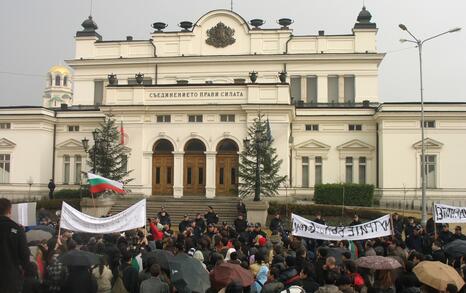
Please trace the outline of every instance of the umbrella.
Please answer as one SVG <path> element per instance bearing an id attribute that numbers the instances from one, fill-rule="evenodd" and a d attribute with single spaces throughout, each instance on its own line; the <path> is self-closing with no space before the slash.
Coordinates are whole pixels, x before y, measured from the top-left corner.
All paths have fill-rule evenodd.
<path id="1" fill-rule="evenodd" d="M 452 257 L 458 257 L 466 255 L 466 240 L 461 240 L 457 239 L 447 244 L 444 249 L 446 254 L 447 254 Z"/>
<path id="2" fill-rule="evenodd" d="M 205 268 L 204 268 L 199 260 L 190 257 L 186 254 L 179 254 L 174 257 L 170 257 L 169 261 L 171 280 L 178 292 L 206 292 L 206 290 L 210 288 L 210 283 L 209 274 Z"/>
<path id="3" fill-rule="evenodd" d="M 52 239 L 52 234 L 48 232 L 41 230 L 31 230 L 26 233 L 26 237 L 28 242 L 36 241 L 49 240 L 51 237 Z"/>
<path id="4" fill-rule="evenodd" d="M 210 278 L 213 288 L 218 290 L 223 288 L 232 282 L 237 282 L 243 287 L 247 287 L 251 286 L 254 282 L 254 276 L 252 272 L 243 268 L 239 265 L 225 262 L 214 267 L 210 274 Z"/>
<path id="5" fill-rule="evenodd" d="M 100 256 L 96 254 L 90 252 L 79 250 L 74 249 L 60 256 L 58 260 L 63 264 L 69 266 L 81 266 L 90 267 L 97 264 L 100 264 Z"/>
<path id="6" fill-rule="evenodd" d="M 166 250 L 157 249 L 150 252 L 143 254 L 142 257 L 143 262 L 147 263 L 148 260 L 152 258 L 154 259 L 154 263 L 155 263 L 159 264 L 162 269 L 169 271 L 170 269 L 169 263 L 169 259 L 173 257 L 173 256 L 170 252 Z"/>
<path id="7" fill-rule="evenodd" d="M 398 261 L 393 258 L 389 257 L 377 256 L 366 256 L 355 260 L 356 265 L 360 267 L 365 268 L 376 270 L 391 270 L 396 269 L 401 267 L 401 265 Z"/>
<path id="8" fill-rule="evenodd" d="M 341 265 L 343 262 L 342 258 L 342 254 L 347 251 L 349 251 L 343 248 L 330 248 L 326 251 L 328 251 L 328 255 L 326 256 L 331 256 L 335 258 L 336 262 L 337 265 Z"/>
<path id="9" fill-rule="evenodd" d="M 462 278 L 454 268 L 450 266 L 437 261 L 422 261 L 414 267 L 413 271 L 420 282 L 441 291 L 445 291 L 448 284 L 455 284 L 459 291 L 465 284 Z"/>

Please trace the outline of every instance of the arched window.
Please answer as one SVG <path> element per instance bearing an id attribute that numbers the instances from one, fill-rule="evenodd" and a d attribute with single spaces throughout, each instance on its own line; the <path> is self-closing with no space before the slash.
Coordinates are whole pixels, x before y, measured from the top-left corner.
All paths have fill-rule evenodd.
<path id="1" fill-rule="evenodd" d="M 185 152 L 190 153 L 204 153 L 206 150 L 206 148 L 203 142 L 198 139 L 192 139 L 186 143 L 185 148 Z"/>
<path id="2" fill-rule="evenodd" d="M 153 148 L 153 152 L 158 154 L 165 153 L 171 154 L 174 150 L 174 148 L 171 142 L 165 139 L 160 139 L 154 144 Z"/>
<path id="3" fill-rule="evenodd" d="M 64 76 L 63 82 L 63 86 L 67 86 L 68 78 L 67 76 Z"/>
<path id="4" fill-rule="evenodd" d="M 60 75 L 56 75 L 55 80 L 55 86 L 60 86 L 60 84 L 61 80 Z"/>
<path id="5" fill-rule="evenodd" d="M 52 86 L 53 84 L 53 78 L 51 74 L 49 74 L 49 85 Z"/>

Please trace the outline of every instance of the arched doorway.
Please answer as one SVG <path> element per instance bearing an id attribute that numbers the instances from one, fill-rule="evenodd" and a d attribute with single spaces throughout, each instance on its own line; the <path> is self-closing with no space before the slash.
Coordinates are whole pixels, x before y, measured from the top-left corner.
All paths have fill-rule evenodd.
<path id="1" fill-rule="evenodd" d="M 154 144 L 153 149 L 152 172 L 152 195 L 173 195 L 173 179 L 174 181 L 173 166 L 174 162 L 173 155 L 174 148 L 171 142 L 165 139 L 160 139 Z"/>
<path id="2" fill-rule="evenodd" d="M 216 166 L 216 195 L 221 196 L 236 196 L 238 193 L 238 165 L 239 157 L 238 153 L 239 149 L 237 143 L 230 139 L 224 139 L 217 145 Z"/>
<path id="3" fill-rule="evenodd" d="M 184 150 L 184 170 L 183 174 L 184 178 L 184 195 L 205 195 L 206 167 L 206 159 L 205 154 L 206 148 L 204 144 L 201 140 L 197 139 L 190 139 L 186 144 Z"/>

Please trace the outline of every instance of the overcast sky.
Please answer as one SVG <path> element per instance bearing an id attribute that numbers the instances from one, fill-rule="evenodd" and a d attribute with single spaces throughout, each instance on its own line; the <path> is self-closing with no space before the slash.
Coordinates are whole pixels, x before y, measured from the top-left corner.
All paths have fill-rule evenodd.
<path id="1" fill-rule="evenodd" d="M 418 101 L 419 90 L 417 49 L 411 48 L 410 44 L 401 44 L 398 39 L 409 37 L 397 27 L 399 23 L 404 23 L 417 37 L 424 38 L 458 26 L 464 29 L 460 32 L 447 35 L 427 43 L 424 48 L 425 97 L 427 101 L 466 101 L 466 10 L 466 0 L 366 0 L 366 5 L 378 27 L 378 50 L 387 54 L 380 68 L 379 83 L 379 96 L 382 101 Z M 0 0 L 0 105 L 41 105 L 45 80 L 45 74 L 50 67 L 72 57 L 74 53 L 74 35 L 90 11 L 90 0 Z M 209 10 L 230 7 L 230 0 L 94 0 L 93 16 L 99 27 L 99 31 L 104 40 L 123 39 L 130 34 L 136 39 L 148 39 L 151 31 L 150 24 L 156 21 L 163 21 L 169 24 L 168 29 L 180 29 L 175 25 L 184 20 L 195 21 Z M 259 18 L 266 20 L 265 27 L 279 27 L 275 22 L 278 18 L 287 17 L 296 20 L 292 26 L 295 34 L 316 34 L 318 30 L 324 30 L 329 34 L 351 34 L 351 29 L 362 6 L 362 0 L 234 0 L 234 10 L 246 19 Z"/>

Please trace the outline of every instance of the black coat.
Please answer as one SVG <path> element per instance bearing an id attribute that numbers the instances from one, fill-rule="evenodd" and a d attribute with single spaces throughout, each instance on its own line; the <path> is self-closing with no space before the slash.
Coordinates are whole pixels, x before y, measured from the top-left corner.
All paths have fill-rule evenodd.
<path id="1" fill-rule="evenodd" d="M 187 227 L 189 227 L 191 225 L 191 221 L 187 220 L 184 220 L 180 222 L 179 227 L 179 232 L 181 233 L 185 231 Z"/>
<path id="2" fill-rule="evenodd" d="M 167 225 L 165 224 L 171 225 L 171 220 L 169 214 L 165 212 L 165 216 L 161 216 L 163 215 L 159 212 L 157 216 L 159 218 L 160 222 L 163 225 Z"/>
<path id="3" fill-rule="evenodd" d="M 63 292 L 70 293 L 96 293 L 98 288 L 97 282 L 90 272 L 88 267 L 69 266 L 68 268 L 69 272 L 69 276 L 67 280 L 63 289 Z"/>
<path id="4" fill-rule="evenodd" d="M 214 212 L 210 212 L 206 213 L 204 217 L 205 217 L 207 224 L 217 224 L 219 220 L 219 219 L 216 213 Z"/>
<path id="5" fill-rule="evenodd" d="M 122 279 L 124 286 L 128 292 L 129 293 L 139 293 L 140 286 L 139 281 L 139 274 L 138 270 L 130 265 L 130 264 L 125 263 L 120 266 L 120 270 L 122 273 L 123 278 Z"/>
<path id="6" fill-rule="evenodd" d="M 247 213 L 247 211 L 246 207 L 244 203 L 239 202 L 237 205 L 237 208 L 238 214 L 243 214 L 245 217 Z"/>
<path id="7" fill-rule="evenodd" d="M 281 219 L 273 218 L 271 221 L 270 226 L 270 230 L 275 231 L 273 230 L 279 231 L 283 231 L 283 225 Z"/>
<path id="8" fill-rule="evenodd" d="M 196 224 L 196 228 L 197 227 L 202 231 L 200 232 L 204 233 L 206 229 L 206 224 L 203 218 L 196 218 L 195 220 Z"/>
<path id="9" fill-rule="evenodd" d="M 0 216 L 0 292 L 20 292 L 23 283 L 22 274 L 22 270 L 29 262 L 29 257 L 30 253 L 23 228 L 6 216 Z"/>
<path id="10" fill-rule="evenodd" d="M 240 219 L 236 218 L 234 222 L 235 229 L 237 233 L 241 233 L 245 231 L 247 228 L 247 221 L 243 219 Z"/>

